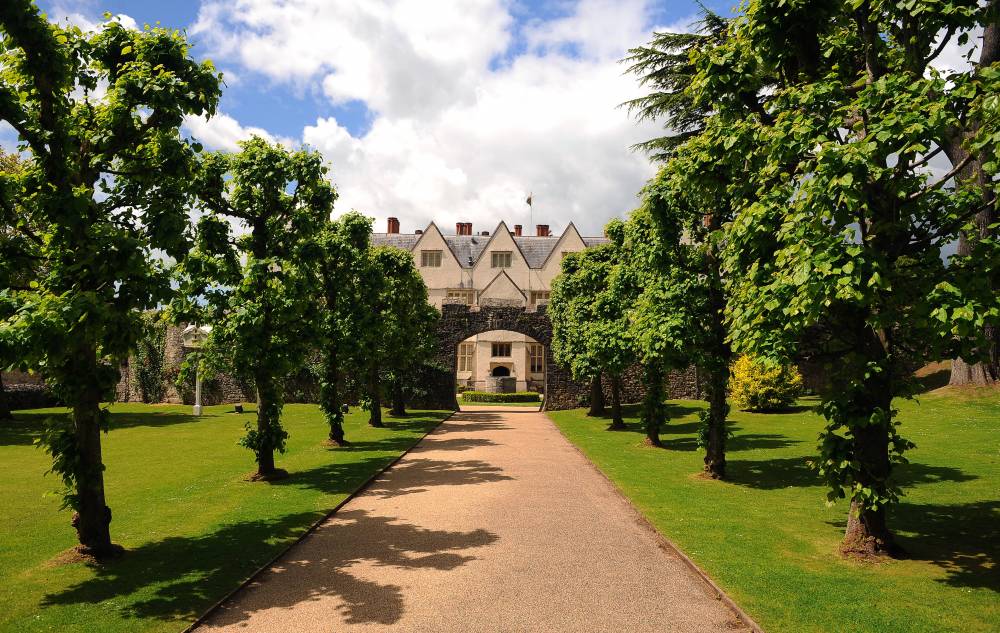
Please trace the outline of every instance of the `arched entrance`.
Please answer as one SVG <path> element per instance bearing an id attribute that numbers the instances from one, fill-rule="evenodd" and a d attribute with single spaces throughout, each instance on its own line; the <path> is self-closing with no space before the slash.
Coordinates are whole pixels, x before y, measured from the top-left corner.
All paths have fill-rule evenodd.
<path id="1" fill-rule="evenodd" d="M 493 368 L 490 375 L 494 377 L 511 377 L 511 370 L 506 366 L 501 365 Z"/>
<path id="2" fill-rule="evenodd" d="M 442 314 L 438 327 L 438 342 L 437 365 L 451 370 L 427 381 L 426 388 L 434 392 L 428 399 L 438 406 L 446 406 L 458 410 L 455 390 L 458 380 L 459 345 L 472 337 L 493 331 L 509 331 L 528 337 L 541 346 L 543 371 L 540 391 L 544 394 L 542 410 L 554 410 L 574 408 L 589 394 L 588 386 L 572 380 L 569 372 L 555 363 L 551 351 L 552 330 L 551 323 L 544 307 L 530 312 L 521 307 L 502 305 L 484 305 L 471 307 L 463 304 L 445 304 L 442 308 Z"/>

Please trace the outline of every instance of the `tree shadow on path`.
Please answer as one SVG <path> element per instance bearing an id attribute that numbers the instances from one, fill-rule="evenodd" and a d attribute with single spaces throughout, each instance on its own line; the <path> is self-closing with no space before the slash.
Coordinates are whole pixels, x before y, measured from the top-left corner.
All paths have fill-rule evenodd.
<path id="1" fill-rule="evenodd" d="M 373 582 L 351 575 L 349 566 L 361 562 L 400 568 L 454 569 L 475 558 L 459 551 L 495 543 L 497 535 L 482 529 L 467 532 L 428 530 L 390 517 L 374 516 L 360 510 L 342 512 L 281 559 L 272 572 L 268 572 L 214 615 L 217 624 L 230 624 L 243 621 L 259 609 L 286 608 L 327 596 L 340 598 L 339 610 L 347 623 L 373 622 L 391 625 L 402 617 L 405 608 L 401 587 Z M 94 568 L 95 576 L 57 593 L 46 595 L 41 606 L 96 604 L 111 600 L 121 604 L 122 598 L 141 593 L 144 597 L 120 608 L 127 617 L 163 620 L 191 620 L 272 556 L 285 543 L 300 534 L 306 526 L 319 518 L 319 513 L 298 513 L 274 519 L 226 525 L 211 534 L 195 537 L 172 537 L 136 548 L 120 559 Z"/>
<path id="2" fill-rule="evenodd" d="M 489 531 L 481 529 L 466 532 L 425 529 L 390 517 L 372 515 L 360 509 L 337 513 L 333 520 L 278 562 L 273 571 L 266 573 L 236 600 L 223 606 L 213 617 L 213 624 L 226 625 L 242 622 L 261 609 L 287 609 L 328 597 L 340 599 L 337 608 L 346 624 L 376 623 L 386 625 L 398 622 L 406 610 L 403 589 L 395 584 L 380 584 L 351 573 L 351 567 L 356 564 L 407 569 L 453 570 L 476 558 L 462 551 L 495 543 L 498 537 Z"/>

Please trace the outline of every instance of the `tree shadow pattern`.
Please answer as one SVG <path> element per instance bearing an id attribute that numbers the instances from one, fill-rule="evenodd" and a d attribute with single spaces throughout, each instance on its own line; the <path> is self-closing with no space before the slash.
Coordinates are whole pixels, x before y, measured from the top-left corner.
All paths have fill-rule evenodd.
<path id="1" fill-rule="evenodd" d="M 360 509 L 336 514 L 334 520 L 309 537 L 309 548 L 296 548 L 278 562 L 275 570 L 258 579 L 253 590 L 259 591 L 273 573 L 281 573 L 281 591 L 268 591 L 260 608 L 289 607 L 325 596 L 339 596 L 344 622 L 392 624 L 400 619 L 405 610 L 400 586 L 381 584 L 354 577 L 349 571 L 350 565 L 367 560 L 378 566 L 451 570 L 476 558 L 458 552 L 496 542 L 497 535 L 482 529 L 466 532 L 429 530 L 389 517 L 373 516 Z M 211 534 L 194 537 L 172 537 L 131 550 L 123 558 L 94 567 L 95 576 L 56 594 L 46 595 L 41 606 L 96 604 L 143 591 L 153 595 L 122 608 L 125 616 L 143 619 L 175 620 L 192 619 L 249 573 L 267 561 L 281 545 L 298 536 L 307 525 L 319 518 L 319 513 L 297 513 L 273 519 L 225 525 Z M 237 623 L 249 617 L 257 609 L 230 602 L 215 614 L 220 623 Z"/>
<path id="2" fill-rule="evenodd" d="M 39 437 L 49 418 L 68 418 L 68 413 L 58 412 L 18 411 L 12 420 L 0 421 L 0 445 L 30 445 Z M 109 428 L 113 430 L 117 429 L 141 427 L 159 427 L 198 422 L 198 419 L 190 415 L 172 412 L 156 412 L 136 413 L 111 411 L 110 415 Z"/>

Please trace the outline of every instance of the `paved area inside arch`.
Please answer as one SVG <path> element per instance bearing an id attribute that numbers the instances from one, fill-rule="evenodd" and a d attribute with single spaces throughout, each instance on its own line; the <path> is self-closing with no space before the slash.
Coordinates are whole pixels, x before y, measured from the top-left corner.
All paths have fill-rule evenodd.
<path id="1" fill-rule="evenodd" d="M 744 628 L 737 618 L 676 555 L 666 551 L 605 479 L 565 440 L 545 415 L 531 410 L 474 408 L 453 416 L 368 488 L 248 586 L 215 611 L 199 631 L 490 631 L 730 631 Z"/>

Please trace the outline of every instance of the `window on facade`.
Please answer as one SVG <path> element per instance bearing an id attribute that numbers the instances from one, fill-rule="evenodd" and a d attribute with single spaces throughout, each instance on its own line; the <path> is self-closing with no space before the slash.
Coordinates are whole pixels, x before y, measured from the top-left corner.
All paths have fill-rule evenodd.
<path id="1" fill-rule="evenodd" d="M 442 251 L 438 250 L 422 250 L 421 252 L 420 267 L 441 267 L 442 263 Z"/>
<path id="2" fill-rule="evenodd" d="M 548 303 L 550 299 L 550 291 L 531 291 L 530 296 L 530 303 L 536 305 Z"/>
<path id="3" fill-rule="evenodd" d="M 475 343 L 462 343 L 459 345 L 458 358 L 458 372 L 469 372 L 474 371 L 474 363 Z"/>
<path id="4" fill-rule="evenodd" d="M 495 251 L 491 253 L 492 263 L 492 268 L 509 268 L 512 264 L 512 251 Z"/>
<path id="5" fill-rule="evenodd" d="M 529 343 L 528 348 L 529 372 L 535 374 L 544 372 L 544 350 L 543 345 L 536 343 Z"/>
<path id="6" fill-rule="evenodd" d="M 466 305 L 473 305 L 475 294 L 473 290 L 459 289 L 451 289 L 447 291 L 447 298 L 451 300 L 460 302 Z"/>
<path id="7" fill-rule="evenodd" d="M 512 352 L 511 350 L 512 344 L 509 342 L 494 342 L 492 345 L 492 357 L 510 357 Z"/>

